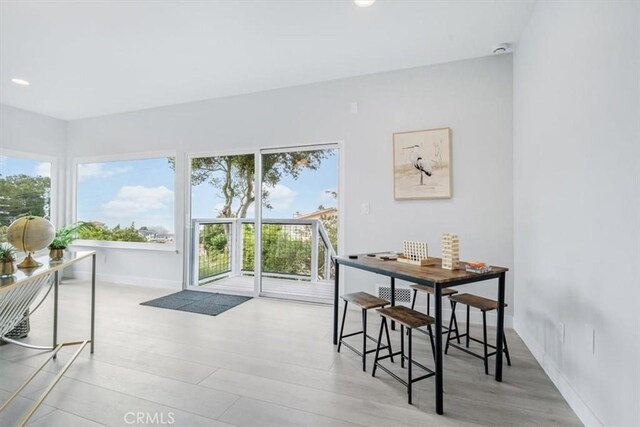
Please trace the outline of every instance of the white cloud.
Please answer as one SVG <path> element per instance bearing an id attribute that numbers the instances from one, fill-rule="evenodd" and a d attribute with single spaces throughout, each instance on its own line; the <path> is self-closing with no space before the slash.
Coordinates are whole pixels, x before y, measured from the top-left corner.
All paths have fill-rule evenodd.
<path id="1" fill-rule="evenodd" d="M 39 163 L 38 163 L 35 169 L 35 173 L 37 176 L 46 177 L 51 177 L 51 163 L 47 162 L 41 162 Z"/>
<path id="2" fill-rule="evenodd" d="M 114 199 L 106 203 L 101 206 L 104 214 L 110 217 L 130 217 L 137 214 L 145 213 L 152 210 L 167 208 L 174 198 L 174 192 L 163 186 L 155 187 L 133 186 L 122 186 Z"/>
<path id="3" fill-rule="evenodd" d="M 127 172 L 132 169 L 129 167 L 105 167 L 105 163 L 87 163 L 83 164 L 78 164 L 78 180 L 82 181 L 88 178 L 103 177 L 109 177 L 118 174 Z"/>
<path id="4" fill-rule="evenodd" d="M 290 207 L 293 203 L 298 193 L 294 191 L 290 188 L 284 185 L 280 184 L 276 184 L 274 187 L 267 186 L 267 190 L 269 193 L 268 200 L 271 205 L 275 209 L 286 209 Z"/>

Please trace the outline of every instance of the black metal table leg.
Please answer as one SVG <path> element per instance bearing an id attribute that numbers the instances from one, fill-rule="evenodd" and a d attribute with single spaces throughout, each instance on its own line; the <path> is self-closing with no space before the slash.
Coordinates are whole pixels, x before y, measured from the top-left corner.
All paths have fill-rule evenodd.
<path id="1" fill-rule="evenodd" d="M 390 302 L 392 307 L 395 306 L 395 278 L 391 276 L 390 280 L 390 284 L 391 300 Z M 396 329 L 395 325 L 396 326 L 394 321 L 391 321 L 391 329 L 394 330 Z"/>
<path id="2" fill-rule="evenodd" d="M 443 371 L 442 338 L 442 288 L 440 284 L 435 284 L 434 290 L 435 294 L 435 341 L 436 349 L 435 372 L 435 385 L 436 387 L 435 394 L 436 414 L 443 414 Z"/>
<path id="3" fill-rule="evenodd" d="M 502 380 L 503 356 L 504 328 L 504 314 L 505 292 L 505 280 L 506 274 L 502 273 L 499 277 L 498 292 L 497 323 L 496 346 L 496 357 L 495 376 L 495 380 L 501 382 Z"/>
<path id="4" fill-rule="evenodd" d="M 58 326 L 58 298 L 60 275 L 60 271 L 55 271 L 54 276 L 54 303 L 53 326 L 53 339 L 52 348 L 56 348 L 57 344 Z M 55 360 L 57 353 L 52 356 Z"/>
<path id="5" fill-rule="evenodd" d="M 339 307 L 338 309 L 339 286 L 339 263 L 336 261 L 334 261 L 335 272 L 334 285 L 334 299 L 333 304 L 334 302 L 333 319 L 333 344 L 336 345 L 338 344 L 338 315 Z"/>

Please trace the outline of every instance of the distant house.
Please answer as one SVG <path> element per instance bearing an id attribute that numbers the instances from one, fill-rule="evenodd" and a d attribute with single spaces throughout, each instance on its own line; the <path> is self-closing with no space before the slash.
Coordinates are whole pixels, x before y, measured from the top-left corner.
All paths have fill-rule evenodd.
<path id="1" fill-rule="evenodd" d="M 326 219 L 337 216 L 337 208 L 331 207 L 332 208 L 327 208 L 315 211 L 311 213 L 305 214 L 295 214 L 294 217 L 296 219 Z"/>

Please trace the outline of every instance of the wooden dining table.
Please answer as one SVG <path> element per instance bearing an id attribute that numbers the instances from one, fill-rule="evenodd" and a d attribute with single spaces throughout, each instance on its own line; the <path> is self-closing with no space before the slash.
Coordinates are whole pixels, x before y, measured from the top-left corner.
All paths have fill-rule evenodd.
<path id="1" fill-rule="evenodd" d="M 349 267 L 382 275 L 390 278 L 391 297 L 390 305 L 395 306 L 395 279 L 431 287 L 434 291 L 435 307 L 434 313 L 435 321 L 435 406 L 437 414 L 444 414 L 443 389 L 442 295 L 443 288 L 455 287 L 467 284 L 497 279 L 498 288 L 497 297 L 498 302 L 497 319 L 495 380 L 502 382 L 505 286 L 506 274 L 508 268 L 492 266 L 491 271 L 484 273 L 477 273 L 467 272 L 464 268 L 465 262 L 460 262 L 460 268 L 454 270 L 442 269 L 440 259 L 434 257 L 435 264 L 427 266 L 421 266 L 400 262 L 396 260 L 384 260 L 380 258 L 380 254 L 359 254 L 347 256 L 337 256 L 333 258 L 335 270 L 333 312 L 333 345 L 338 344 L 340 266 Z"/>

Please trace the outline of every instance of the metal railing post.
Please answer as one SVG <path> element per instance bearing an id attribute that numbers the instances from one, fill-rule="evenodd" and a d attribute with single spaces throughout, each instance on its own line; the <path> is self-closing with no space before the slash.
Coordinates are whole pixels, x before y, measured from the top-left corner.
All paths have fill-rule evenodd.
<path id="1" fill-rule="evenodd" d="M 231 267 L 231 275 L 234 276 L 238 274 L 237 269 L 237 260 L 238 256 L 236 248 L 237 238 L 237 220 L 229 222 L 229 238 L 227 242 L 227 249 L 230 255 Z"/>
<path id="2" fill-rule="evenodd" d="M 243 259 L 244 255 L 243 250 L 243 234 L 244 230 L 243 223 L 241 217 L 235 221 L 236 243 L 235 249 L 234 251 L 236 255 L 235 273 L 238 275 L 242 274 Z"/>
<path id="3" fill-rule="evenodd" d="M 318 220 L 314 220 L 312 225 L 311 246 L 311 270 L 310 274 L 312 283 L 318 282 L 318 241 L 319 233 Z"/>

